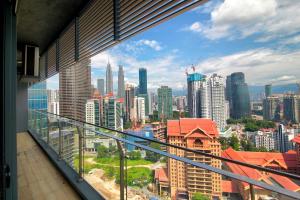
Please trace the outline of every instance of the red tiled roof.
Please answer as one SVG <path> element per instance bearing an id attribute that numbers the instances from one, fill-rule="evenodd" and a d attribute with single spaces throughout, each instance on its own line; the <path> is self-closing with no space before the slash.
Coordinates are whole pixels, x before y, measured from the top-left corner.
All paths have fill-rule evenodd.
<path id="1" fill-rule="evenodd" d="M 298 136 L 292 139 L 292 141 L 298 144 L 300 144 L 300 135 L 298 135 Z"/>
<path id="2" fill-rule="evenodd" d="M 168 182 L 169 180 L 167 174 L 167 169 L 165 168 L 159 168 L 155 170 L 155 179 L 156 179 L 160 182 Z"/>
<path id="3" fill-rule="evenodd" d="M 167 125 L 167 130 L 168 136 L 178 136 L 182 135 L 183 136 L 198 128 L 207 134 L 215 137 L 219 135 L 219 133 L 217 129 L 216 123 L 210 119 L 200 118 L 181 118 L 178 120 L 168 120 Z"/>
<path id="4" fill-rule="evenodd" d="M 239 193 L 238 190 L 238 188 L 236 184 L 229 180 L 222 180 L 222 192 L 233 193 Z"/>
<path id="5" fill-rule="evenodd" d="M 285 153 L 269 152 L 252 152 L 240 151 L 238 152 L 240 156 L 242 156 L 248 163 L 257 165 L 262 166 L 268 166 L 268 164 L 272 164 L 272 162 L 275 162 L 280 166 L 284 168 L 291 167 L 296 167 L 297 163 L 296 152 L 291 150 L 291 151 Z"/>
<path id="6" fill-rule="evenodd" d="M 285 166 L 290 167 L 289 164 L 292 164 L 292 167 L 296 167 L 295 166 L 296 156 L 296 152 L 282 153 L 260 152 L 248 152 L 236 151 L 231 148 L 229 148 L 222 152 L 222 157 L 228 158 L 236 160 L 243 162 L 262 166 L 266 166 L 266 164 L 269 164 L 274 161 L 281 166 Z M 282 176 L 272 174 L 264 175 L 259 171 L 255 169 L 250 168 L 231 163 L 226 162 L 226 164 L 229 168 L 231 172 L 245 176 L 246 176 L 252 179 L 259 180 L 263 180 L 269 184 L 273 184 L 274 180 L 278 184 L 287 189 L 291 190 L 296 191 L 300 190 L 300 186 L 299 186 L 290 179 Z M 242 183 L 245 188 L 249 185 L 243 182 Z"/>

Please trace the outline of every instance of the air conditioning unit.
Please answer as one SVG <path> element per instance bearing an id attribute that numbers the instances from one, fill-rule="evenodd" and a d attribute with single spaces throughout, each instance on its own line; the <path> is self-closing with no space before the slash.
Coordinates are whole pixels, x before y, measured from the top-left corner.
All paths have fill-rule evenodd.
<path id="1" fill-rule="evenodd" d="M 22 49 L 22 59 L 20 65 L 21 63 L 21 69 L 18 70 L 18 74 L 20 75 L 20 80 L 23 82 L 35 82 L 39 81 L 39 47 L 30 45 L 24 45 Z"/>

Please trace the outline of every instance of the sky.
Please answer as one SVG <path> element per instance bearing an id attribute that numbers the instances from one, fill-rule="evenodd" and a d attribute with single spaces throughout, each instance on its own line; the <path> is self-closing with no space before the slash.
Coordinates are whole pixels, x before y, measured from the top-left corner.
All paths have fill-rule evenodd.
<path id="1" fill-rule="evenodd" d="M 200 6 L 125 41 L 104 52 L 92 57 L 92 84 L 96 85 L 96 78 L 105 78 L 105 72 L 108 59 L 112 66 L 114 78 L 114 88 L 117 89 L 117 75 L 118 65 L 123 65 L 125 74 L 125 82 L 137 85 L 138 81 L 138 68 L 147 68 L 148 74 L 148 88 L 153 90 L 161 86 L 166 85 L 176 90 L 186 89 L 186 70 L 190 73 L 192 72 L 191 65 L 195 66 L 197 72 L 208 75 L 215 73 L 224 76 L 240 71 L 245 73 L 246 81 L 249 85 L 262 85 L 271 83 L 275 85 L 294 83 L 300 79 L 300 15 L 295 14 L 300 11 L 300 1 L 296 0 L 224 0 L 212 0 Z M 49 82 L 55 82 L 55 78 Z"/>

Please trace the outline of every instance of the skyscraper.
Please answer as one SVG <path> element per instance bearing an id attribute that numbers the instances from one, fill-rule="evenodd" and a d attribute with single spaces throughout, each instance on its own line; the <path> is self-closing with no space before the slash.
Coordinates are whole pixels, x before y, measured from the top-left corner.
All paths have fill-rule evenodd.
<path id="1" fill-rule="evenodd" d="M 112 94 L 113 92 L 113 80 L 112 69 L 110 63 L 108 62 L 106 70 L 106 94 Z"/>
<path id="2" fill-rule="evenodd" d="M 120 65 L 119 67 L 118 76 L 118 94 L 116 95 L 120 98 L 123 98 L 125 94 L 124 78 L 124 75 L 123 66 Z"/>
<path id="3" fill-rule="evenodd" d="M 120 130 L 122 131 L 123 129 L 122 109 L 123 104 L 113 97 L 105 97 L 103 100 L 103 125 L 111 129 Z"/>
<path id="4" fill-rule="evenodd" d="M 213 74 L 208 80 L 208 108 L 209 118 L 216 122 L 217 126 L 220 130 L 224 130 L 226 125 L 226 121 L 227 117 L 226 116 L 226 111 L 225 92 L 224 79 L 223 77 L 216 74 Z"/>
<path id="5" fill-rule="evenodd" d="M 223 77 L 219 76 L 220 75 L 214 74 L 208 78 L 206 76 L 196 73 L 188 75 L 188 104 L 190 116 L 196 118 L 209 118 L 213 120 L 217 123 L 219 129 L 222 130 L 226 127 L 226 113 L 225 90 L 224 81 Z"/>
<path id="6" fill-rule="evenodd" d="M 221 146 L 218 140 L 219 134 L 215 123 L 209 119 L 197 119 L 181 118 L 178 120 L 168 120 L 167 125 L 167 133 L 168 143 L 192 149 L 201 151 L 218 156 L 221 156 Z M 183 191 L 191 198 L 194 193 L 199 192 L 210 197 L 210 199 L 220 199 L 222 195 L 221 180 L 221 175 L 208 171 L 204 169 L 196 168 L 190 165 L 172 159 L 168 159 L 168 171 L 170 186 L 170 190 L 172 199 L 177 199 L 177 194 Z M 174 148 L 170 147 L 167 152 L 178 156 L 183 157 L 209 165 L 221 169 L 221 161 L 198 154 L 192 153 L 187 153 L 183 151 L 178 151 Z"/>
<path id="7" fill-rule="evenodd" d="M 145 68 L 140 68 L 139 71 L 139 94 L 148 94 L 147 87 L 147 69 Z"/>
<path id="8" fill-rule="evenodd" d="M 284 116 L 285 120 L 290 121 L 294 123 L 299 123 L 300 117 L 300 95 L 289 94 L 284 97 L 283 101 L 284 107 L 283 105 L 284 111 Z"/>
<path id="9" fill-rule="evenodd" d="M 231 82 L 231 75 L 228 75 L 226 78 L 226 96 L 225 94 L 226 99 L 229 103 L 229 111 L 228 109 L 229 115 L 232 113 L 232 106 L 233 108 L 232 103 L 232 97 Z"/>
<path id="10" fill-rule="evenodd" d="M 244 73 L 241 72 L 231 73 L 231 91 L 232 109 L 231 116 L 236 119 L 242 118 L 250 115 L 250 98 L 248 89 L 248 85 L 245 82 L 245 80 Z"/>
<path id="11" fill-rule="evenodd" d="M 263 118 L 266 120 L 280 120 L 280 101 L 278 97 L 274 96 L 267 96 L 263 101 Z"/>
<path id="12" fill-rule="evenodd" d="M 104 79 L 97 79 L 97 88 L 101 96 L 104 96 L 105 94 L 105 85 L 104 87 L 105 83 L 104 85 Z"/>
<path id="13" fill-rule="evenodd" d="M 144 124 L 145 122 L 145 98 L 141 97 L 134 97 L 135 106 L 134 104 L 134 106 L 135 116 L 133 116 L 133 121 L 137 122 L 141 122 L 139 123 Z"/>
<path id="14" fill-rule="evenodd" d="M 34 120 L 32 119 L 37 119 L 36 123 L 39 125 L 42 124 L 42 132 L 46 134 L 47 127 L 47 116 L 36 112 L 30 112 L 35 110 L 40 111 L 47 112 L 48 106 L 47 98 L 48 98 L 46 87 L 47 87 L 46 81 L 44 81 L 32 85 L 32 86 L 28 88 L 28 106 L 29 114 L 28 118 L 29 122 L 29 126 L 34 125 Z M 40 119 L 42 119 L 42 122 L 40 122 Z"/>
<path id="15" fill-rule="evenodd" d="M 131 120 L 131 116 L 132 110 L 134 107 L 134 95 L 135 97 L 134 90 L 134 86 L 130 85 L 126 85 L 125 92 L 125 105 L 124 112 L 125 112 L 124 114 L 126 122 L 130 121 Z"/>
<path id="16" fill-rule="evenodd" d="M 158 96 L 158 112 L 159 118 L 166 119 L 171 119 L 173 116 L 172 105 L 172 89 L 167 86 L 162 86 L 157 90 Z"/>
<path id="17" fill-rule="evenodd" d="M 200 90 L 203 86 L 203 83 L 205 79 L 205 76 L 201 74 L 197 73 L 192 73 L 194 74 L 188 74 L 187 78 L 188 92 L 188 97 L 187 95 L 188 101 L 188 109 L 190 117 L 197 118 L 195 117 L 200 117 L 200 108 L 199 110 L 200 103 L 199 105 L 200 98 L 199 94 Z"/>
<path id="18" fill-rule="evenodd" d="M 73 118 L 77 120 L 85 121 L 85 106 L 86 102 L 91 96 L 91 69 L 90 58 L 77 63 L 74 65 L 59 72 L 59 87 L 60 93 L 59 97 L 60 101 L 60 114 L 64 116 Z"/>
<path id="19" fill-rule="evenodd" d="M 101 106 L 99 99 L 89 99 L 88 101 L 87 99 L 86 108 L 85 106 L 86 112 L 86 117 L 85 121 L 88 123 L 94 124 L 98 126 L 100 125 L 100 104 Z M 91 131 L 87 130 L 86 129 L 86 134 L 89 135 L 95 135 L 95 133 Z M 96 126 L 92 126 L 90 127 L 87 125 L 89 129 L 94 129 L 95 127 Z"/>
<path id="20" fill-rule="evenodd" d="M 272 95 L 272 85 L 271 84 L 267 84 L 266 86 L 265 84 L 265 96 L 266 98 Z"/>

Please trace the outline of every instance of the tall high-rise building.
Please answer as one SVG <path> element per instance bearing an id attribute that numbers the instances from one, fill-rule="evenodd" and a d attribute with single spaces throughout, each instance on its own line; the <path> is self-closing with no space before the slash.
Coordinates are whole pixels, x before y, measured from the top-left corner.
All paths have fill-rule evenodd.
<path id="1" fill-rule="evenodd" d="M 97 88 L 101 96 L 104 96 L 105 94 L 105 86 L 104 79 L 97 79 Z"/>
<path id="2" fill-rule="evenodd" d="M 228 75 L 226 78 L 226 86 L 225 95 L 226 99 L 229 103 L 229 116 L 232 111 L 232 95 L 231 90 L 232 92 L 231 87 L 231 75 Z"/>
<path id="3" fill-rule="evenodd" d="M 200 95 L 199 95 L 201 88 L 205 87 L 203 85 L 203 84 L 205 81 L 205 76 L 201 74 L 197 73 L 192 73 L 194 74 L 188 74 L 187 78 L 188 92 L 188 97 L 187 95 L 188 101 L 188 108 L 190 116 L 194 118 L 199 117 L 201 116 L 200 109 Z"/>
<path id="4" fill-rule="evenodd" d="M 101 124 L 100 121 L 100 100 L 98 99 L 89 99 L 88 101 L 87 99 L 86 108 L 85 106 L 86 117 L 85 121 L 88 123 L 94 124 L 98 126 Z M 89 135 L 95 135 L 95 133 L 91 131 L 87 130 L 86 129 L 86 134 Z M 95 126 L 90 126 L 87 128 L 94 129 L 95 129 Z"/>
<path id="5" fill-rule="evenodd" d="M 53 113 L 58 115 L 60 114 L 59 111 L 59 90 L 47 90 L 48 98 L 48 112 Z"/>
<path id="6" fill-rule="evenodd" d="M 149 115 L 153 115 L 153 111 L 154 109 L 153 104 L 154 104 L 152 96 L 153 95 L 150 91 L 150 93 L 148 93 L 148 113 Z"/>
<path id="7" fill-rule="evenodd" d="M 46 88 L 47 88 L 47 84 L 46 81 L 44 81 L 32 85 L 32 86 L 28 88 L 28 106 L 29 114 L 28 118 L 29 122 L 29 126 L 34 125 L 34 120 L 32 119 L 37 119 L 36 123 L 39 125 L 42 124 L 42 132 L 46 134 L 47 128 L 47 116 L 36 112 L 30 112 L 36 110 L 38 111 L 47 112 L 48 106 L 47 96 L 48 96 Z M 42 122 L 40 122 L 40 119 L 42 119 Z"/>
<path id="8" fill-rule="evenodd" d="M 265 84 L 265 96 L 266 98 L 272 95 L 272 85 L 271 84 L 267 84 L 266 86 Z"/>
<path id="9" fill-rule="evenodd" d="M 273 120 L 277 121 L 280 120 L 280 101 L 279 97 L 273 96 L 267 96 L 263 101 L 263 116 L 265 120 Z"/>
<path id="10" fill-rule="evenodd" d="M 141 97 L 134 97 L 134 101 L 135 103 L 134 108 L 135 114 L 133 117 L 132 115 L 133 119 L 132 121 L 142 123 L 140 124 L 145 124 L 145 98 Z"/>
<path id="11" fill-rule="evenodd" d="M 126 122 L 130 121 L 131 117 L 131 113 L 134 111 L 132 111 L 134 108 L 134 95 L 135 97 L 134 90 L 134 86 L 130 85 L 126 85 L 125 92 L 125 103 L 124 107 L 125 105 L 124 111 L 125 113 L 124 114 Z"/>
<path id="12" fill-rule="evenodd" d="M 276 150 L 277 150 L 283 153 L 288 151 L 289 150 L 293 149 L 293 145 L 291 141 L 294 137 L 294 134 L 288 133 L 285 128 L 283 124 L 280 124 L 276 133 L 275 132 L 273 136 L 274 138 L 275 144 Z"/>
<path id="13" fill-rule="evenodd" d="M 141 97 L 145 99 L 145 115 L 148 116 L 149 114 L 149 99 L 148 94 L 139 94 L 136 96 Z"/>
<path id="14" fill-rule="evenodd" d="M 113 92 L 113 78 L 112 69 L 110 63 L 108 62 L 106 70 L 106 94 L 112 94 Z"/>
<path id="15" fill-rule="evenodd" d="M 148 94 L 147 87 L 147 69 L 145 68 L 140 68 L 139 71 L 139 94 Z"/>
<path id="16" fill-rule="evenodd" d="M 225 92 L 224 79 L 220 75 L 214 74 L 208 78 L 206 76 L 196 73 L 188 75 L 188 105 L 191 118 L 192 117 L 199 118 L 209 118 L 213 120 L 217 123 L 219 129 L 221 130 L 225 129 L 226 123 L 226 111 Z"/>
<path id="17" fill-rule="evenodd" d="M 299 123 L 300 117 L 300 95 L 290 94 L 286 95 L 285 95 L 283 100 L 284 118 L 285 120 L 290 121 L 294 123 Z"/>
<path id="18" fill-rule="evenodd" d="M 225 90 L 224 79 L 223 77 L 216 74 L 213 74 L 208 80 L 208 90 L 207 95 L 208 93 L 208 105 L 207 103 L 208 109 L 208 118 L 209 118 L 216 122 L 217 125 L 220 130 L 224 130 L 226 125 L 226 120 L 227 118 L 226 113 Z"/>
<path id="19" fill-rule="evenodd" d="M 232 109 L 231 116 L 236 119 L 237 119 L 251 115 L 250 110 L 250 98 L 249 93 L 248 86 L 245 82 L 245 80 L 244 73 L 241 72 L 231 73 L 231 91 Z"/>
<path id="20" fill-rule="evenodd" d="M 181 118 L 178 120 L 168 120 L 167 127 L 167 133 L 168 143 L 188 148 L 201 151 L 218 156 L 221 156 L 221 146 L 218 140 L 219 134 L 216 124 L 211 119 L 187 118 Z M 200 168 L 196 168 L 190 165 L 172 159 L 168 159 L 168 171 L 171 194 L 172 199 L 177 199 L 177 194 L 183 192 L 191 198 L 194 193 L 198 192 L 208 196 L 212 199 L 220 199 L 222 195 L 221 180 L 221 175 Z M 174 148 L 170 147 L 167 152 L 178 156 L 183 157 L 209 165 L 210 165 L 216 168 L 221 168 L 221 161 L 198 154 L 182 151 L 178 151 Z"/>
<path id="21" fill-rule="evenodd" d="M 117 95 L 119 98 L 123 98 L 125 94 L 125 90 L 124 79 L 124 73 L 123 66 L 120 65 L 119 67 L 118 76 L 118 91 Z"/>
<path id="22" fill-rule="evenodd" d="M 117 130 L 123 130 L 123 119 L 122 108 L 123 104 L 115 98 L 113 97 L 107 97 L 103 98 L 103 120 L 103 125 L 106 127 Z"/>
<path id="23" fill-rule="evenodd" d="M 170 119 L 173 117 L 172 102 L 172 89 L 167 86 L 161 86 L 161 87 L 157 89 L 158 99 L 158 112 L 159 118 L 164 119 Z"/>
<path id="24" fill-rule="evenodd" d="M 72 66 L 63 70 L 59 74 L 59 87 L 60 93 L 59 97 L 60 107 L 60 114 L 67 117 L 70 117 L 77 120 L 85 121 L 85 106 L 86 102 L 91 96 L 91 66 L 90 59 L 88 59 L 83 61 L 79 62 Z"/>

